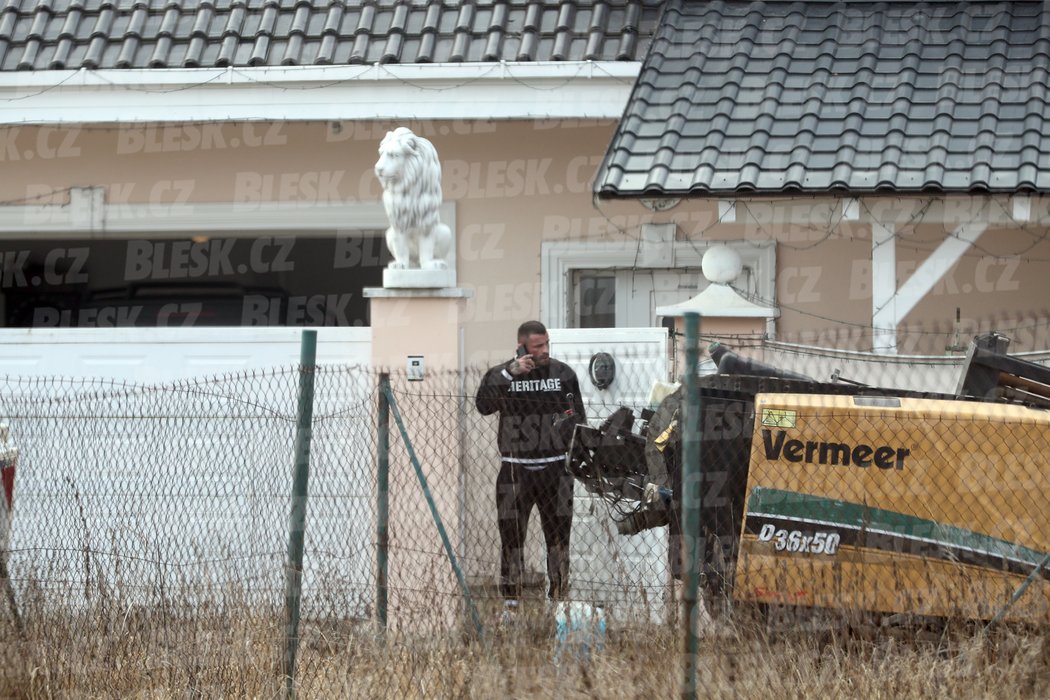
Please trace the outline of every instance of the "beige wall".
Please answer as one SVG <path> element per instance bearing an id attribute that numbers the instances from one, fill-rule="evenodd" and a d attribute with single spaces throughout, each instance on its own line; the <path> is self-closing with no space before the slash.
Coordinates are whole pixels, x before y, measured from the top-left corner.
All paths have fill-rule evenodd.
<path id="1" fill-rule="evenodd" d="M 717 223 L 714 201 L 692 199 L 656 215 L 636 202 L 592 202 L 591 183 L 616 124 L 596 123 L 471 122 L 407 124 L 433 141 L 442 160 L 445 199 L 456 204 L 459 285 L 475 291 L 462 310 L 468 364 L 489 362 L 512 349 L 516 324 L 541 313 L 540 245 L 542 240 L 614 240 L 637 237 L 642 222 L 675 222 L 682 240 L 777 239 L 777 296 L 782 309 L 776 332 L 781 339 L 863 349 L 871 342 L 870 225 L 864 221 L 842 222 L 837 199 L 785 198 L 738 207 L 736 223 Z M 0 128 L 4 176 L 0 182 L 0 202 L 17 206 L 30 197 L 72 186 L 105 186 L 109 203 L 298 201 L 303 202 L 378 201 L 380 193 L 372 171 L 379 139 L 392 124 L 320 123 L 196 125 L 169 127 Z M 999 214 L 975 247 L 907 317 L 900 336 L 901 352 L 941 352 L 950 339 L 956 306 L 962 310 L 964 340 L 975 331 L 1014 329 L 1014 351 L 1050 347 L 1050 248 L 1045 201 L 1036 200 L 1032 206 L 1034 222 L 1020 228 Z M 898 222 L 898 284 L 959 223 L 971 218 L 962 208 L 934 207 Z M 879 216 L 891 218 L 908 209 L 907 200 L 879 199 Z M 63 202 L 62 194 L 34 202 Z"/>

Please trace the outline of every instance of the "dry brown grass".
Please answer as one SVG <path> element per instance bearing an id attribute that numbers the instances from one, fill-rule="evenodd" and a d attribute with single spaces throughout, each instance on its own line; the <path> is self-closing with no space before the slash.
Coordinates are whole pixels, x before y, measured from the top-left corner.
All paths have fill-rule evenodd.
<path id="1" fill-rule="evenodd" d="M 453 634 L 379 637 L 371 623 L 303 624 L 297 679 L 300 698 L 663 698 L 679 696 L 681 644 L 674 630 L 662 626 L 611 630 L 604 650 L 585 662 L 567 655 L 555 664 L 553 627 L 545 616 L 531 614 L 507 631 L 492 631 L 485 643 Z M 255 615 L 243 611 L 185 616 L 168 612 L 112 609 L 91 616 L 27 614 L 24 634 L 5 622 L 0 670 L 0 696 L 19 698 L 271 698 L 284 696 L 281 676 L 282 624 L 277 614 Z M 908 631 L 862 636 L 827 630 L 769 632 L 757 624 L 742 624 L 702 639 L 699 678 L 699 697 L 752 698 L 1050 698 L 1050 641 L 1046 632 L 958 630 L 918 640 Z"/>

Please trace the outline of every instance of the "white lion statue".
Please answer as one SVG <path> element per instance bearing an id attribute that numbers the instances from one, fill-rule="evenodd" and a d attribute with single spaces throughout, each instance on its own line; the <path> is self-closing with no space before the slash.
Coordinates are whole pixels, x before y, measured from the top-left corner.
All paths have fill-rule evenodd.
<path id="1" fill-rule="evenodd" d="M 409 128 L 400 127 L 385 134 L 379 147 L 379 158 L 375 166 L 375 173 L 383 188 L 383 201 L 390 225 L 386 233 L 387 245 L 394 259 L 387 267 L 391 269 L 446 269 L 452 237 L 450 228 L 440 222 L 438 210 L 442 202 L 441 179 L 441 168 L 435 149 L 429 140 L 415 135 Z"/>

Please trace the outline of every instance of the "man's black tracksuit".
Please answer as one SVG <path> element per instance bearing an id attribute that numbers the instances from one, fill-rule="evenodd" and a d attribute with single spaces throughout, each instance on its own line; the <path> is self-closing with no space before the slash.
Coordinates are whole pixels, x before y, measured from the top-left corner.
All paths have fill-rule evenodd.
<path id="1" fill-rule="evenodd" d="M 569 449 L 573 424 L 585 422 L 585 413 L 577 376 L 569 366 L 552 358 L 546 367 L 537 367 L 522 376 L 511 376 L 508 361 L 489 369 L 483 378 L 476 397 L 477 409 L 485 416 L 499 411 L 498 443 L 502 464 L 497 480 L 497 512 L 501 546 L 500 589 L 505 598 L 514 599 L 521 595 L 525 537 L 532 507 L 538 507 L 547 551 L 548 595 L 553 599 L 563 599 L 568 593 L 569 545 L 573 508 L 573 479 L 565 467 L 565 458 Z"/>

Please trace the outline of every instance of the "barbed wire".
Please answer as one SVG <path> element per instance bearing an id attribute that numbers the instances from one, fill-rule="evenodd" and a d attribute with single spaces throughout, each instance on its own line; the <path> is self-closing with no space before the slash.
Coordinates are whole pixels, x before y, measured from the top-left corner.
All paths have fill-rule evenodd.
<path id="1" fill-rule="evenodd" d="M 24 197 L 11 199 L 0 201 L 0 206 L 12 206 L 49 198 L 64 194 L 70 194 L 77 187 L 73 186 L 65 186 L 67 187 L 53 188 L 46 192 L 29 195 Z"/>

